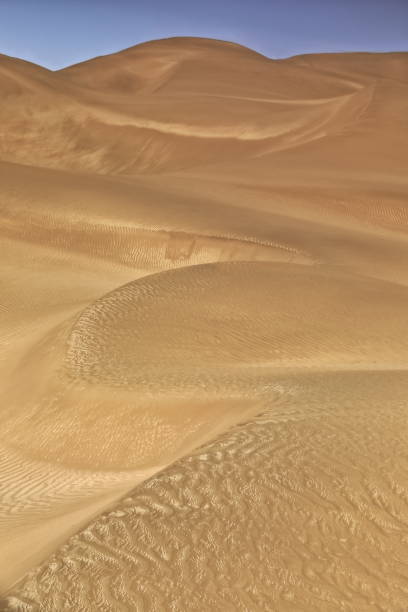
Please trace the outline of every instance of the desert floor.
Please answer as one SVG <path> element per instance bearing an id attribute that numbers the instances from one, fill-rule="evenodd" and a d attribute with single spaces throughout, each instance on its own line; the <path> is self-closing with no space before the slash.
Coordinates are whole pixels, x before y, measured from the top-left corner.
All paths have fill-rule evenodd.
<path id="1" fill-rule="evenodd" d="M 14 611 L 174 611 L 407 612 L 408 604 L 408 53 L 307 55 L 274 61 L 233 43 L 205 39 L 177 38 L 147 43 L 55 72 L 14 58 L 0 55 L 0 284 L 0 609 Z"/>

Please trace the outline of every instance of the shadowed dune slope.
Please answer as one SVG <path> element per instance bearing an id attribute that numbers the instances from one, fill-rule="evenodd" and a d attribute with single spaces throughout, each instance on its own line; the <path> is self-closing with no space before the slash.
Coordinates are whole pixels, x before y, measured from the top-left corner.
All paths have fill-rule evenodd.
<path id="1" fill-rule="evenodd" d="M 309 55 L 274 61 L 236 44 L 205 39 L 177 38 L 154 41 L 53 72 L 14 58 L 0 56 L 0 238 L 0 575 L 1 609 L 26 611 L 83 610 L 157 610 L 406 612 L 408 552 L 407 390 L 408 346 L 408 181 L 406 154 L 408 131 L 408 53 Z"/>

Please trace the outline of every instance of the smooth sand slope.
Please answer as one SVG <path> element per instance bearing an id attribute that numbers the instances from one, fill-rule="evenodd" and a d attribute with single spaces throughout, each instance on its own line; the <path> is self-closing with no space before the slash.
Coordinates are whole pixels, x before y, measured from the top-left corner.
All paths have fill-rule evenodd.
<path id="1" fill-rule="evenodd" d="M 235 44 L 204 39 L 182 38 L 151 42 L 55 72 L 12 58 L 0 55 L 0 212 L 1 216 L 0 361 L 0 574 L 1 610 L 83 610 L 406 611 L 408 599 L 408 314 L 408 180 L 406 153 L 408 130 L 408 53 L 313 55 L 274 61 Z"/>

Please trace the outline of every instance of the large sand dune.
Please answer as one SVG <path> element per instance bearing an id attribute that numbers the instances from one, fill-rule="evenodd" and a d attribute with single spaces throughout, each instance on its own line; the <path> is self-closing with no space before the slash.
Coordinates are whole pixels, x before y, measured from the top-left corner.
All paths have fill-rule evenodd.
<path id="1" fill-rule="evenodd" d="M 274 61 L 238 45 L 214 40 L 181 38 L 150 42 L 56 72 L 0 55 L 0 211 L 1 216 L 0 365 L 1 385 L 0 498 L 0 608 L 7 610 L 169 610 L 406 611 L 408 603 L 408 315 L 408 179 L 406 153 L 408 130 L 408 53 L 311 55 Z"/>

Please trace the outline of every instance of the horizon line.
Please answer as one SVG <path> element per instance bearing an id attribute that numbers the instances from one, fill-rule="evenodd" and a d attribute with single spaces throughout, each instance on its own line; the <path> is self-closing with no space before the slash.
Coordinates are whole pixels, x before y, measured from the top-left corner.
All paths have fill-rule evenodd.
<path id="1" fill-rule="evenodd" d="M 24 58 L 7 54 L 0 51 L 0 55 L 32 64 L 50 72 L 56 72 L 101 58 L 118 54 L 137 47 L 151 43 L 173 40 L 195 40 L 219 42 L 236 46 L 253 52 L 271 61 L 282 61 L 298 57 L 318 55 L 340 55 L 355 54 L 376 55 L 408 53 L 408 50 L 392 50 L 388 51 L 380 50 L 373 51 L 361 50 L 321 51 L 314 51 L 302 53 L 296 53 L 292 55 L 277 57 L 268 56 L 253 48 L 231 40 L 207 37 L 191 36 L 171 36 L 161 38 L 145 40 L 117 50 L 99 54 L 87 58 L 74 63 L 65 65 L 59 68 L 53 69 Z"/>

